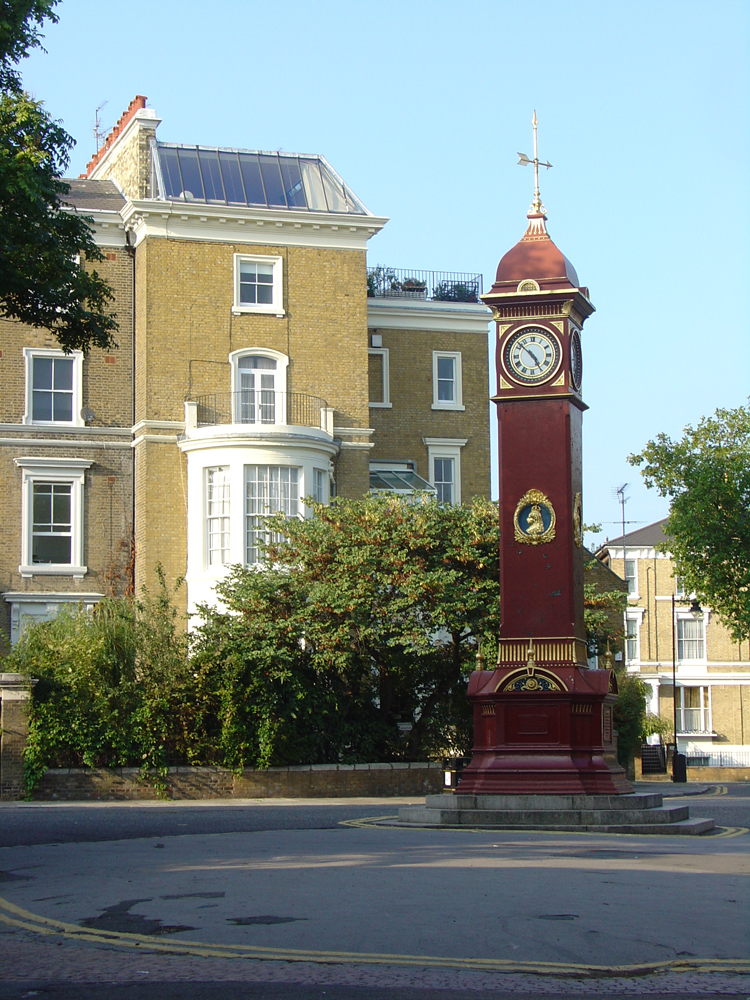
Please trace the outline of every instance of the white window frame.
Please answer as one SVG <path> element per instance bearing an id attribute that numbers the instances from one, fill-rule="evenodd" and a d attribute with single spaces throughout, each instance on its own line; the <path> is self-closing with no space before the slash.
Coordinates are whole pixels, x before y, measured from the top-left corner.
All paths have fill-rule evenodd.
<path id="1" fill-rule="evenodd" d="M 232 469 L 229 465 L 206 466 L 203 471 L 204 507 L 204 565 L 207 572 L 231 564 L 231 535 Z M 217 472 L 224 473 L 224 483 L 226 490 L 225 500 L 227 513 L 209 515 L 209 475 Z M 226 545 L 220 544 L 218 551 L 219 555 L 218 561 L 212 562 L 211 557 L 211 522 L 227 522 L 228 527 L 219 526 L 219 537 L 226 535 Z"/>
<path id="2" fill-rule="evenodd" d="M 706 651 L 707 641 L 706 637 L 707 629 L 707 622 L 705 612 L 702 618 L 695 619 L 695 616 L 688 611 L 682 611 L 675 609 L 675 623 L 674 621 L 677 662 L 682 665 L 707 664 L 707 658 Z M 700 640 L 680 639 L 679 632 L 679 622 L 700 622 L 702 625 L 702 635 Z M 680 656 L 680 642 L 687 642 L 698 641 L 702 642 L 702 655 L 694 658 L 686 658 Z"/>
<path id="3" fill-rule="evenodd" d="M 296 505 L 296 510 L 285 511 L 287 517 L 302 517 L 302 498 L 300 490 L 303 483 L 304 469 L 296 465 L 273 462 L 247 462 L 243 466 L 243 565 L 250 567 L 261 565 L 259 546 L 249 545 L 249 537 L 251 531 L 259 536 L 265 535 L 267 539 L 272 534 L 261 526 L 263 519 L 268 514 L 278 512 L 283 509 L 283 499 L 276 511 L 267 511 L 266 515 L 259 511 L 251 513 L 248 510 L 248 497 L 247 493 L 248 475 L 248 469 L 253 467 L 257 468 L 286 470 L 295 473 L 295 479 L 296 497 L 289 497 L 289 506 Z M 251 561 L 247 557 L 251 549 L 257 552 L 257 557 Z M 257 525 L 253 527 L 249 526 L 251 519 L 257 519 Z M 290 489 L 292 484 L 290 475 Z"/>
<path id="4" fill-rule="evenodd" d="M 677 688 L 678 696 L 677 700 L 678 726 L 678 736 L 705 735 L 713 732 L 712 721 L 712 707 L 711 684 L 679 684 Z M 704 728 L 697 730 L 686 731 L 684 726 L 685 718 L 685 689 L 698 689 L 701 693 L 699 697 L 700 705 L 698 709 L 692 708 L 687 710 L 694 711 L 699 711 Z M 703 691 L 707 691 L 707 695 L 704 699 Z M 708 702 L 704 706 L 704 700 Z"/>
<path id="5" fill-rule="evenodd" d="M 88 571 L 83 562 L 83 533 L 84 501 L 83 490 L 86 470 L 93 464 L 93 460 L 84 460 L 73 458 L 55 458 L 22 457 L 14 460 L 23 473 L 22 496 L 22 551 L 19 572 L 24 579 L 40 575 L 54 575 L 71 576 L 75 579 L 82 579 Z M 58 483 L 71 485 L 71 562 L 62 564 L 36 564 L 32 563 L 33 541 L 33 487 L 35 483 Z"/>
<path id="6" fill-rule="evenodd" d="M 285 314 L 283 306 L 283 258 L 279 256 L 243 254 L 235 253 L 233 257 L 234 290 L 232 312 L 236 315 L 247 313 L 274 315 L 278 318 L 283 318 Z M 240 303 L 240 265 L 244 262 L 269 264 L 273 266 L 272 302 L 255 304 L 249 303 Z"/>
<path id="7" fill-rule="evenodd" d="M 316 503 L 325 504 L 329 503 L 329 475 L 328 470 L 324 470 L 317 467 L 313 467 L 312 472 L 311 490 L 307 491 L 312 496 Z"/>
<path id="8" fill-rule="evenodd" d="M 380 356 L 382 365 L 382 375 L 383 397 L 382 401 L 369 401 L 369 408 L 392 408 L 392 404 L 390 400 L 389 375 L 389 348 L 368 348 L 368 355 L 373 356 Z M 369 383 L 368 385 L 368 395 L 369 393 Z"/>
<path id="9" fill-rule="evenodd" d="M 286 425 L 286 406 L 287 372 L 290 357 L 272 349 L 258 347 L 256 348 L 244 348 L 231 352 L 228 357 L 231 371 L 232 412 L 232 423 L 238 423 L 236 416 L 236 408 L 237 394 L 241 389 L 239 360 L 247 356 L 260 356 L 275 360 L 277 364 L 275 382 L 275 417 L 274 424 L 281 425 Z M 247 425 L 262 427 L 261 423 Z"/>
<path id="10" fill-rule="evenodd" d="M 638 559 L 634 557 L 629 557 L 626 550 L 624 554 L 623 563 L 623 578 L 627 584 L 628 578 L 626 575 L 627 562 L 631 562 L 634 566 L 633 587 L 633 591 L 628 590 L 628 599 L 639 599 L 639 572 Z"/>
<path id="11" fill-rule="evenodd" d="M 640 642 L 640 634 L 644 609 L 638 608 L 625 612 L 625 634 L 624 638 L 625 648 L 625 663 L 628 668 L 639 665 L 641 661 Z M 636 655 L 634 658 L 628 657 L 628 625 L 635 622 L 635 636 L 632 638 L 635 643 Z"/>
<path id="12" fill-rule="evenodd" d="M 73 351 L 68 354 L 58 349 L 36 348 L 23 348 L 25 368 L 25 411 L 23 419 L 23 424 L 32 424 L 36 426 L 53 427 L 85 426 L 85 422 L 81 416 L 82 402 L 83 368 L 84 353 L 80 351 Z M 51 420 L 45 421 L 33 419 L 33 366 L 35 358 L 67 359 L 73 361 L 72 384 L 72 419 L 68 421 Z"/>
<path id="13" fill-rule="evenodd" d="M 433 397 L 432 410 L 446 410 L 461 411 L 465 410 L 462 400 L 462 357 L 461 352 L 443 351 L 433 351 Z M 438 395 L 438 360 L 450 357 L 454 363 L 454 400 L 439 400 Z"/>
<path id="14" fill-rule="evenodd" d="M 433 438 L 422 438 L 423 442 L 428 448 L 428 480 L 431 486 L 435 487 L 434 466 L 434 459 L 454 459 L 454 496 L 451 505 L 461 505 L 461 450 L 466 444 L 469 439 Z"/>

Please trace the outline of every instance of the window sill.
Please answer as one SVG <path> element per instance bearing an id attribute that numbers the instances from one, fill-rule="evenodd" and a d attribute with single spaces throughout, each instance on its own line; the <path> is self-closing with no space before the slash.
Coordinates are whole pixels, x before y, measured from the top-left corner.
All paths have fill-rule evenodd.
<path id="1" fill-rule="evenodd" d="M 71 576 L 75 579 L 82 579 L 87 573 L 87 567 L 62 564 L 37 564 L 29 566 L 19 566 L 19 572 L 22 578 L 31 578 L 35 576 L 45 575 L 64 576 Z"/>
<path id="2" fill-rule="evenodd" d="M 234 305 L 231 310 L 233 315 L 253 314 L 272 315 L 278 318 L 284 318 L 285 311 L 275 306 L 240 306 Z"/>
<path id="3" fill-rule="evenodd" d="M 392 408 L 393 403 L 387 402 L 369 402 L 369 408 Z"/>
<path id="4" fill-rule="evenodd" d="M 433 403 L 431 407 L 432 410 L 465 411 L 465 406 L 458 404 L 437 403 Z"/>
<path id="5" fill-rule="evenodd" d="M 76 421 L 45 421 L 29 419 L 25 418 L 22 425 L 37 428 L 41 430 L 80 428 L 86 427 L 84 420 Z"/>

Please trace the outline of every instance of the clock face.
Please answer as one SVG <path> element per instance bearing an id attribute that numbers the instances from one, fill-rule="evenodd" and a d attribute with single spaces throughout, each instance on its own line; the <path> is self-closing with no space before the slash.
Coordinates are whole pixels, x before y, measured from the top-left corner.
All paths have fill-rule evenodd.
<path id="1" fill-rule="evenodd" d="M 536 327 L 525 327 L 513 334 L 506 343 L 503 358 L 506 369 L 515 380 L 527 385 L 535 385 L 547 381 L 556 371 L 561 361 L 561 348 L 556 336 L 549 331 Z"/>
<path id="2" fill-rule="evenodd" d="M 573 385 L 576 391 L 580 391 L 582 380 L 582 366 L 583 366 L 581 345 L 579 332 L 574 329 L 571 336 L 570 346 L 571 352 L 571 358 L 570 363 Z"/>

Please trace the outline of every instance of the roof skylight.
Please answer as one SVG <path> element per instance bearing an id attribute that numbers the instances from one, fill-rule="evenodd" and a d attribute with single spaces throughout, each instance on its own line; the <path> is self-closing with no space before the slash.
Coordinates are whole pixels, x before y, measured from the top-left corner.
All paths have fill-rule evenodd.
<path id="1" fill-rule="evenodd" d="M 257 207 L 363 215 L 370 214 L 322 156 L 211 148 L 155 142 L 152 147 L 156 196 L 164 200 L 192 201 L 220 205 L 244 205 Z"/>

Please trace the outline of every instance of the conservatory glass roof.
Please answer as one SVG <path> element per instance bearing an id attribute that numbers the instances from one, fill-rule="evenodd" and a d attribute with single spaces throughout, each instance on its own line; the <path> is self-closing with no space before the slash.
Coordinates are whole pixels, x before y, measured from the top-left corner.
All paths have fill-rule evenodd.
<path id="1" fill-rule="evenodd" d="M 407 470 L 394 470 L 370 469 L 370 491 L 383 491 L 405 493 L 410 493 L 415 491 L 436 492 L 434 487 L 415 473 Z"/>
<path id="2" fill-rule="evenodd" d="M 191 201 L 220 205 L 244 205 L 257 207 L 363 215 L 371 215 L 322 156 L 239 150 L 155 142 L 152 148 L 156 196 L 161 199 Z"/>

